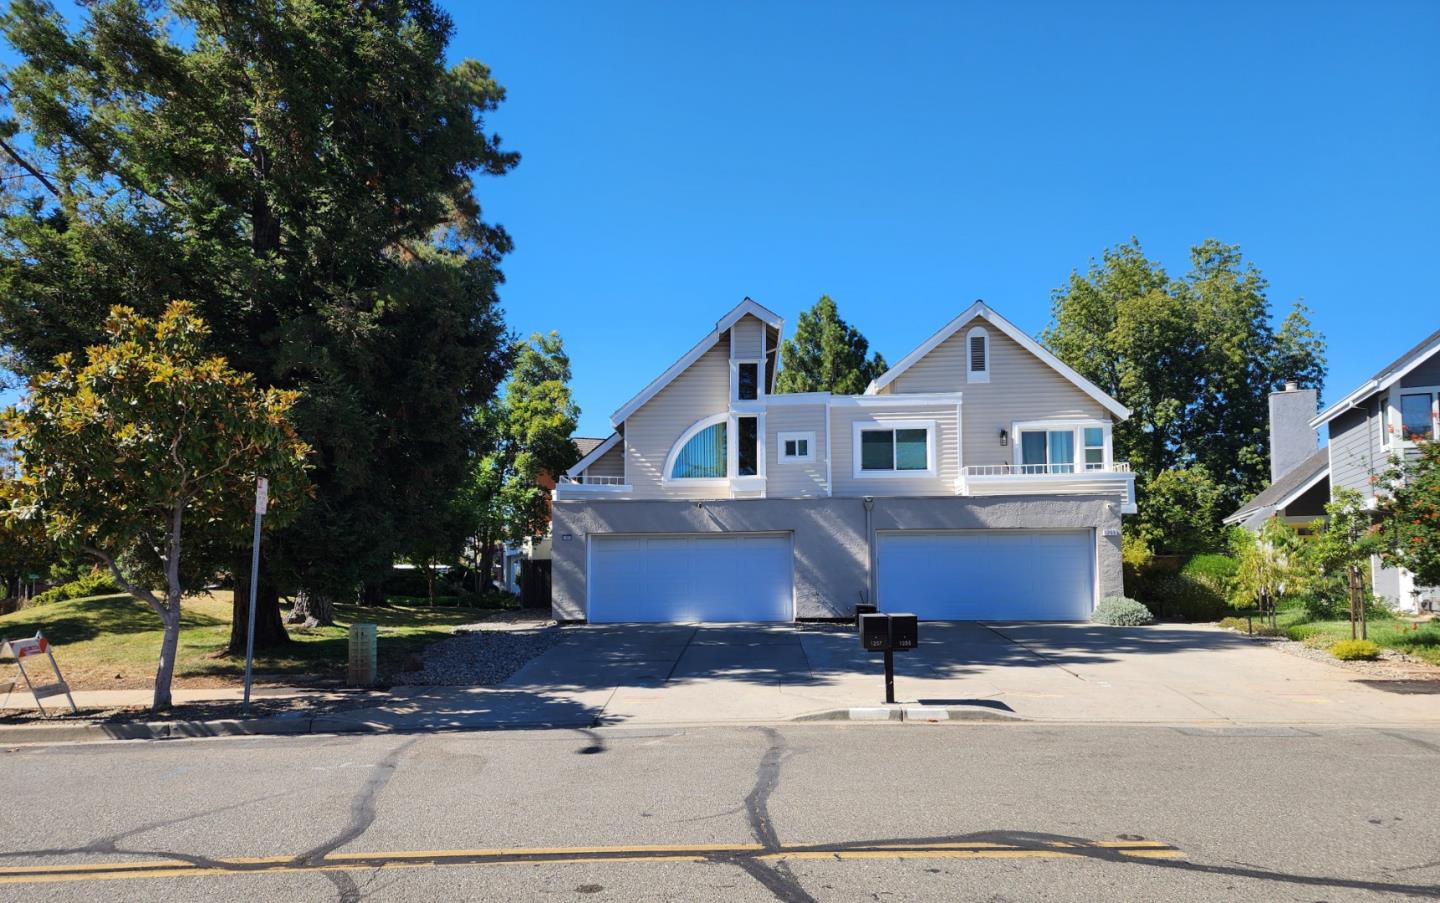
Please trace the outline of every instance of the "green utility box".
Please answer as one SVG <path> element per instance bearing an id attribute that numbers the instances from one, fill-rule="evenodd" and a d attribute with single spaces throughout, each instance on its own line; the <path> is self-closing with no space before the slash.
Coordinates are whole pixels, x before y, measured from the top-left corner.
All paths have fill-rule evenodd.
<path id="1" fill-rule="evenodd" d="M 369 623 L 351 623 L 348 633 L 348 671 L 347 682 L 348 686 L 365 687 L 373 686 L 377 680 L 377 625 Z"/>

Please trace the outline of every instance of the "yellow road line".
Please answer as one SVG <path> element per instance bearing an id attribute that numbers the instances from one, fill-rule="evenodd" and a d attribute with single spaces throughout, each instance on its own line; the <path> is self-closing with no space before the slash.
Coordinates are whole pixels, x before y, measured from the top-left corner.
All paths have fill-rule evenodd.
<path id="1" fill-rule="evenodd" d="M 0 885 L 151 878 L 208 877 L 268 873 L 324 872 L 376 868 L 383 869 L 532 864 L 560 864 L 626 862 L 700 862 L 724 854 L 765 860 L 966 859 L 1077 859 L 1098 852 L 1130 858 L 1182 858 L 1181 850 L 1158 841 L 1054 842 L 1031 846 L 980 841 L 939 841 L 932 843 L 880 843 L 851 846 L 797 845 L 767 852 L 759 844 L 706 844 L 462 849 L 331 854 L 313 865 L 299 862 L 292 856 L 244 857 L 207 860 L 203 865 L 176 859 L 0 867 Z"/>

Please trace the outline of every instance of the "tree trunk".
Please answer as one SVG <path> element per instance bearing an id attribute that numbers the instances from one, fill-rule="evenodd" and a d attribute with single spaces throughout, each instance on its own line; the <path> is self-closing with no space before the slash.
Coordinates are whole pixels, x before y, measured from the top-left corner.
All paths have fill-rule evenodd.
<path id="1" fill-rule="evenodd" d="M 290 638 L 285 629 L 280 610 L 280 596 L 278 588 L 268 576 L 262 563 L 256 601 L 255 649 L 259 650 L 279 647 L 290 643 Z M 232 610 L 232 627 L 227 650 L 229 654 L 244 656 L 246 649 L 246 636 L 249 614 L 249 590 L 250 556 L 246 553 L 243 563 L 236 561 Z"/>
<path id="2" fill-rule="evenodd" d="M 359 589 L 357 601 L 361 607 L 385 607 L 387 603 L 383 583 L 376 581 L 363 581 Z"/>
<path id="3" fill-rule="evenodd" d="M 158 712 L 169 708 L 172 703 L 171 687 L 174 673 L 180 628 L 179 597 L 173 593 L 169 601 L 171 613 L 163 617 L 164 630 L 158 666 L 155 680 L 152 711 Z"/>
<path id="4" fill-rule="evenodd" d="M 484 593 L 491 591 L 493 582 L 494 548 L 495 543 L 486 535 L 481 550 L 480 577 L 481 586 L 480 591 Z"/>
<path id="5" fill-rule="evenodd" d="M 297 594 L 291 613 L 284 621 L 288 624 L 298 624 L 307 627 L 334 626 L 334 610 L 333 599 L 327 594 L 320 594 L 306 590 Z"/>

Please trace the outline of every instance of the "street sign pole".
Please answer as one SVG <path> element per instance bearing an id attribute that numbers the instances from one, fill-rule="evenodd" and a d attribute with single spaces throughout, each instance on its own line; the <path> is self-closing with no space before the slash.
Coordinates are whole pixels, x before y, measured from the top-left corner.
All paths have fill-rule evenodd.
<path id="1" fill-rule="evenodd" d="M 252 564 L 249 588 L 246 652 L 244 679 L 243 711 L 248 715 L 249 711 L 252 683 L 253 656 L 261 526 L 262 519 L 266 511 L 268 499 L 268 480 L 261 476 L 257 481 L 254 526 L 252 544 Z"/>

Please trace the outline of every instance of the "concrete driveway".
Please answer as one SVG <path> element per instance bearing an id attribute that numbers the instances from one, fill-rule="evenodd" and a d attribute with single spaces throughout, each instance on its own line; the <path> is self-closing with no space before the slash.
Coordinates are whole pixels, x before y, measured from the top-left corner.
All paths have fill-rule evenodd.
<path id="1" fill-rule="evenodd" d="M 1230 632 L 1204 626 L 1170 625 L 1126 629 L 1071 623 L 922 623 L 920 648 L 896 656 L 896 692 L 899 703 L 963 707 L 967 712 L 1040 721 L 1106 723 L 1330 724 L 1373 725 L 1440 724 L 1440 701 L 1435 694 L 1390 692 L 1354 672 L 1280 652 Z M 496 688 L 396 688 L 397 704 L 369 714 L 396 727 L 726 723 L 785 721 L 884 702 L 881 656 L 862 653 L 852 629 L 828 625 L 609 625 L 567 627 L 562 640 Z"/>

